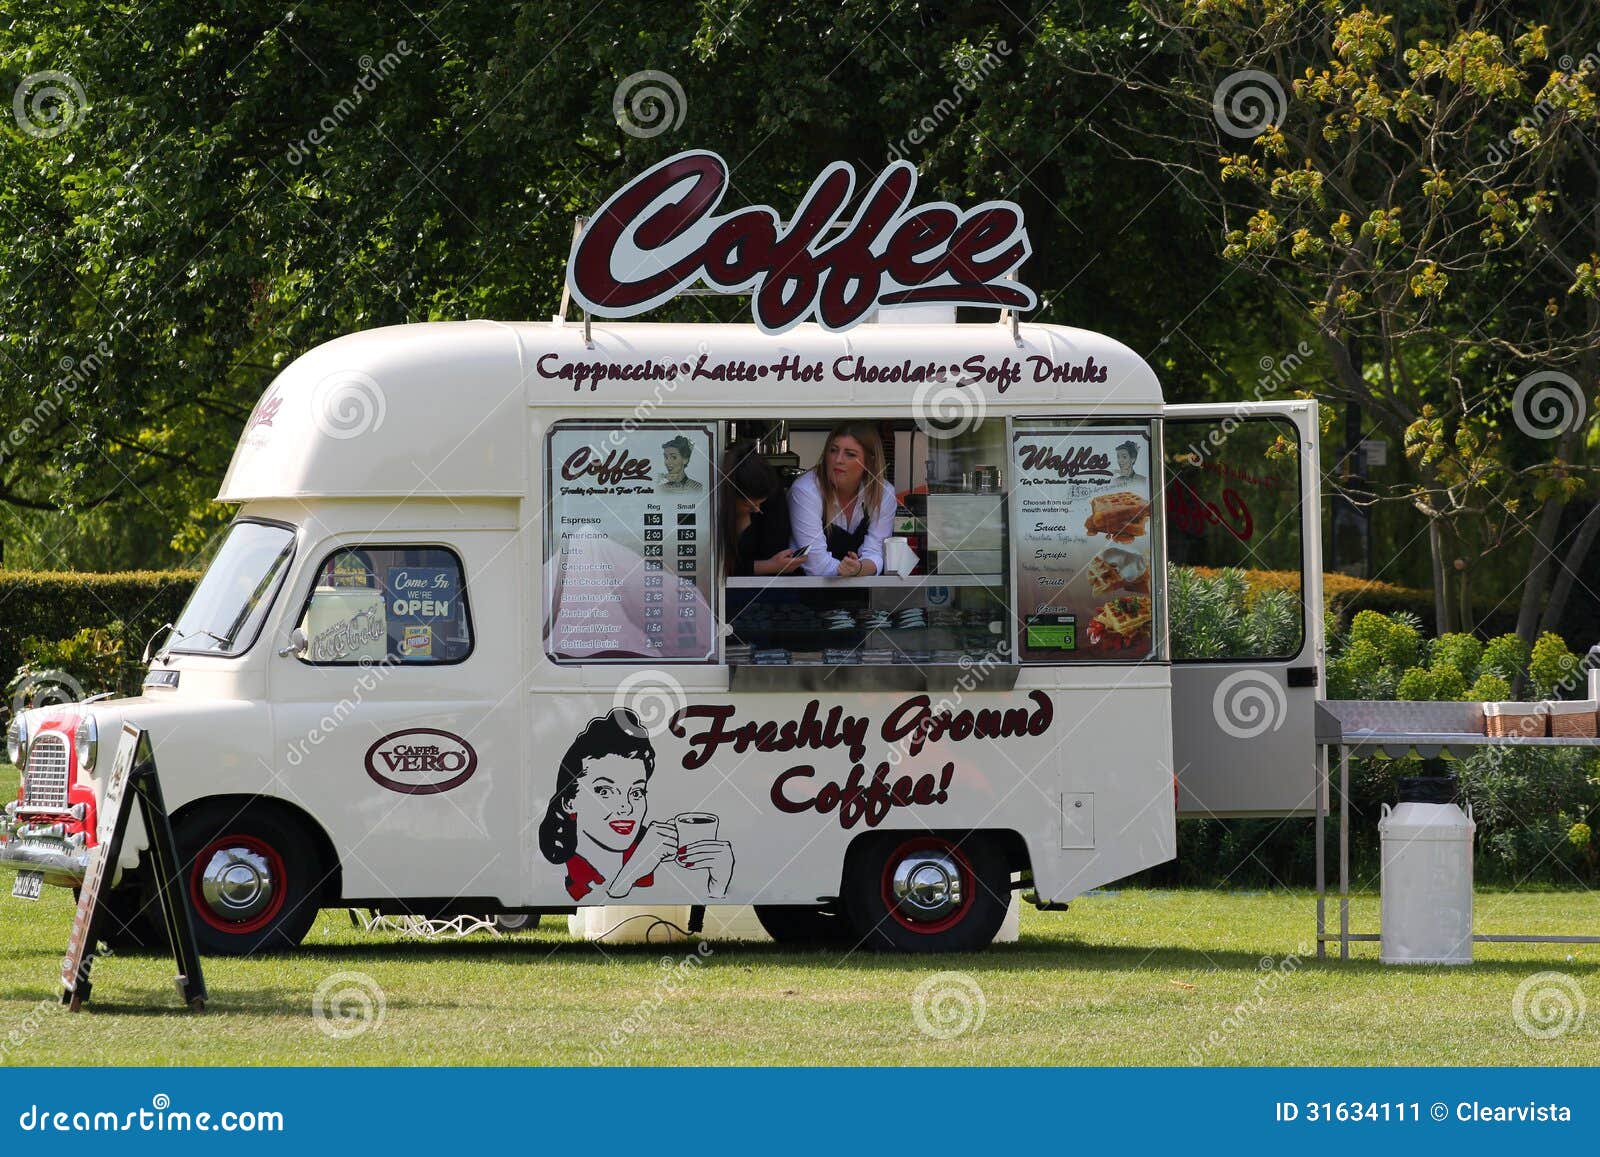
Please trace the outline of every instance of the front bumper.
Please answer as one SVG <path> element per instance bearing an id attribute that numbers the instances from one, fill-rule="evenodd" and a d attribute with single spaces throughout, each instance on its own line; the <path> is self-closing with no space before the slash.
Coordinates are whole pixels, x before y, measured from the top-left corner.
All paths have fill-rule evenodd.
<path id="1" fill-rule="evenodd" d="M 0 817 L 0 868 L 14 871 L 35 870 L 44 872 L 45 883 L 67 887 L 78 887 L 86 874 L 91 850 L 85 846 L 82 835 L 68 837 L 59 832 L 59 825 L 16 823 L 10 815 Z"/>

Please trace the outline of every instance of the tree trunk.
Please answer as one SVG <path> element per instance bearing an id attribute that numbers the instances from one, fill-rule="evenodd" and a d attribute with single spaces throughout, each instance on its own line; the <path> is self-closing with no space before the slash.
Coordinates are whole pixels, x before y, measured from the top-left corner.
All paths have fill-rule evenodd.
<path id="1" fill-rule="evenodd" d="M 1536 636 L 1540 617 L 1542 596 L 1545 592 L 1546 582 L 1564 504 L 1554 497 L 1545 501 L 1535 533 L 1515 632 L 1530 646 Z"/>
<path id="2" fill-rule="evenodd" d="M 1452 618 L 1450 610 L 1451 605 L 1445 558 L 1445 546 L 1442 522 L 1437 516 L 1429 516 L 1429 542 L 1432 561 L 1435 614 L 1435 634 L 1443 634 L 1453 629 L 1450 625 Z"/>
<path id="3" fill-rule="evenodd" d="M 1600 528 L 1600 501 L 1596 501 L 1578 525 L 1577 531 L 1563 561 L 1563 565 L 1557 574 L 1550 597 L 1539 625 L 1540 632 L 1557 629 L 1578 572 L 1585 564 Z M 1600 640 L 1579 641 L 1584 646 Z"/>

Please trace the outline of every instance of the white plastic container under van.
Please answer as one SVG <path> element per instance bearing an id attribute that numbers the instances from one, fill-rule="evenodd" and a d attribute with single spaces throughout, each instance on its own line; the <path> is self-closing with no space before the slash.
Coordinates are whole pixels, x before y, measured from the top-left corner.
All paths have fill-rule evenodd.
<path id="1" fill-rule="evenodd" d="M 1472 960 L 1473 848 L 1475 825 L 1469 810 L 1465 812 L 1455 803 L 1402 802 L 1392 808 L 1385 803 L 1379 825 L 1382 854 L 1381 895 L 1381 961 L 1386 964 L 1470 964 Z"/>

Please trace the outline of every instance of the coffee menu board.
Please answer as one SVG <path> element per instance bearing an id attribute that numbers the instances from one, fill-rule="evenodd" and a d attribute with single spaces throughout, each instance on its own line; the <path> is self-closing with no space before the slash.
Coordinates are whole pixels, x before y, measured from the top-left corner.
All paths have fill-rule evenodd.
<path id="1" fill-rule="evenodd" d="M 560 424 L 547 439 L 546 480 L 548 497 L 545 640 L 549 655 L 569 661 L 648 660 L 713 661 L 715 656 L 713 601 L 715 525 L 713 521 L 714 431 L 708 424 L 632 423 Z"/>
<path id="2" fill-rule="evenodd" d="M 1151 585 L 1151 441 L 1148 427 L 1062 426 L 1014 430 L 1011 452 L 1012 514 L 1018 566 L 1019 650 L 1025 662 L 1141 659 L 1152 654 L 1154 631 Z"/>

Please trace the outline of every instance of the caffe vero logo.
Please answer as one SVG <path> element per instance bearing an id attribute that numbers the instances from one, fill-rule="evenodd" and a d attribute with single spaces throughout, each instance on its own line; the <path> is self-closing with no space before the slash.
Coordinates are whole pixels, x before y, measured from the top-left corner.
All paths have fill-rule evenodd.
<path id="1" fill-rule="evenodd" d="M 640 174 L 608 199 L 593 216 L 573 249 L 568 269 L 568 285 L 579 304 L 596 317 L 628 317 L 650 310 L 698 283 L 725 294 L 751 294 L 753 320 L 765 333 L 783 333 L 811 317 L 829 331 L 848 330 L 881 306 L 932 304 L 1030 310 L 1038 303 L 1034 291 L 1011 278 L 1032 251 L 1020 208 L 1008 201 L 986 201 L 965 210 L 946 202 L 915 203 L 917 170 L 903 159 L 889 164 L 863 194 L 853 215 L 842 220 L 858 185 L 855 169 L 843 160 L 827 165 L 786 220 L 774 208 L 759 204 L 720 215 L 717 211 L 730 182 L 728 164 L 713 152 L 691 151 L 675 155 Z"/>
<path id="2" fill-rule="evenodd" d="M 468 780 L 477 768 L 478 758 L 474 748 L 464 739 L 447 731 L 425 728 L 413 728 L 392 733 L 377 740 L 366 752 L 365 765 L 368 775 L 383 788 L 403 794 L 418 795 L 437 794 L 454 789 Z"/>

